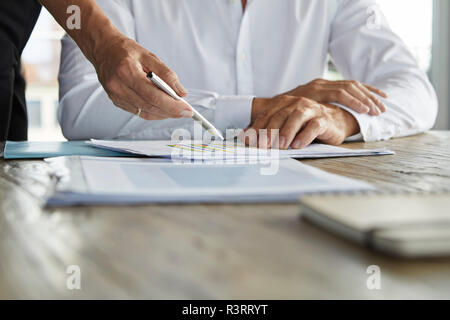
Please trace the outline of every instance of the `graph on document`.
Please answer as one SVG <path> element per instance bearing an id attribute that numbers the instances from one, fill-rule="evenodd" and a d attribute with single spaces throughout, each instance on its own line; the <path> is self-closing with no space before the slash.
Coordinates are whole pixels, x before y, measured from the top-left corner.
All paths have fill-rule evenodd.
<path id="1" fill-rule="evenodd" d="M 224 160 L 228 161 L 252 159 L 265 158 L 274 156 L 270 150 L 263 150 L 255 148 L 251 148 L 245 147 L 245 145 L 234 142 L 215 142 L 205 143 L 193 141 L 187 141 L 183 142 L 179 142 L 165 145 L 172 149 L 171 157 L 176 158 L 184 158 L 208 160 Z M 279 158 L 278 151 L 274 157 Z"/>
<path id="2" fill-rule="evenodd" d="M 193 152 L 212 153 L 219 152 L 219 153 L 223 152 L 232 154 L 236 153 L 236 144 L 228 144 L 212 143 L 208 144 L 198 143 L 177 143 L 175 144 L 168 145 L 169 147 L 180 150 Z"/>

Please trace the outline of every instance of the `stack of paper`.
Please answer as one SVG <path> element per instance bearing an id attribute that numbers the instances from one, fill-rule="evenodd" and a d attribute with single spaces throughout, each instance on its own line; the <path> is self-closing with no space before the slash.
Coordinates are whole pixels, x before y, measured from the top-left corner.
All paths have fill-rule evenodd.
<path id="1" fill-rule="evenodd" d="M 369 150 L 363 149 L 357 150 L 320 144 L 313 144 L 301 150 L 293 150 L 263 149 L 245 147 L 242 143 L 230 142 L 215 142 L 207 143 L 192 141 L 185 141 L 172 143 L 168 141 L 113 141 L 91 140 L 90 144 L 97 147 L 112 150 L 153 157 L 163 157 L 191 159 L 212 160 L 261 159 L 261 158 L 278 159 L 294 158 L 298 159 L 313 158 L 347 157 L 362 156 L 385 155 L 394 154 L 392 151 L 384 149 Z"/>
<path id="2" fill-rule="evenodd" d="M 54 169 L 54 174 L 60 178 L 55 192 L 48 200 L 49 205 L 102 204 L 122 204 L 192 202 L 297 202 L 300 195 L 307 193 L 342 192 L 370 190 L 374 189 L 366 183 L 327 173 L 318 169 L 307 166 L 291 158 L 314 158 L 383 155 L 394 153 L 386 149 L 368 150 L 355 150 L 327 145 L 315 144 L 301 150 L 286 150 L 249 148 L 237 142 L 212 142 L 208 143 L 193 141 L 107 141 L 93 140 L 87 144 L 94 147 L 137 155 L 152 157 L 139 159 L 86 157 L 65 157 L 46 159 Z"/>
<path id="3" fill-rule="evenodd" d="M 59 179 L 56 191 L 48 200 L 48 204 L 54 206 L 84 204 L 124 204 L 180 202 L 184 203 L 195 202 L 297 202 L 300 195 L 307 193 L 365 190 L 373 190 L 371 186 L 365 183 L 328 173 L 301 163 L 293 159 L 275 160 L 253 164 L 218 164 L 204 163 L 175 164 L 169 159 L 139 159 L 84 157 L 61 157 L 47 159 Z"/>

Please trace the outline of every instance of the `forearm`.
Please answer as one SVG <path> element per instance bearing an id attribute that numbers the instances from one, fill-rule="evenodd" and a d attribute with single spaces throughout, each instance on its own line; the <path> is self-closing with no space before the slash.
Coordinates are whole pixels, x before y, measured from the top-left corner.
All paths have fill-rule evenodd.
<path id="1" fill-rule="evenodd" d="M 91 63 L 96 64 L 95 57 L 98 50 L 103 47 L 105 43 L 110 43 L 122 38 L 123 36 L 114 26 L 94 0 L 40 0 L 41 4 L 46 7 L 48 11 L 52 14 L 55 19 L 65 30 L 77 44 L 83 53 Z M 66 10 L 72 5 L 79 6 L 81 15 L 80 20 L 80 28 L 70 28 L 66 20 L 71 16 Z"/>

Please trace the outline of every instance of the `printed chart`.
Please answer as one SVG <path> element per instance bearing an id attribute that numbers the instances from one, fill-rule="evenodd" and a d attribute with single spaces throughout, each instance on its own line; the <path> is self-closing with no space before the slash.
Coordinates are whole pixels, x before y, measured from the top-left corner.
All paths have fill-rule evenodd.
<path id="1" fill-rule="evenodd" d="M 175 144 L 168 145 L 169 147 L 186 151 L 194 152 L 209 153 L 222 152 L 226 153 L 235 154 L 237 150 L 238 146 L 236 144 L 216 143 L 202 144 L 204 143 L 177 143 Z"/>

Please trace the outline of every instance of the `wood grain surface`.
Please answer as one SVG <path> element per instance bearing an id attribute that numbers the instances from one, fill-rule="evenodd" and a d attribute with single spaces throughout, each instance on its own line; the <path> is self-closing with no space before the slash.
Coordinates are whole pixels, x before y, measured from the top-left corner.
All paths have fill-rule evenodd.
<path id="1" fill-rule="evenodd" d="M 300 219 L 298 206 L 294 204 L 202 205 L 153 205 L 133 207 L 80 207 L 60 209 L 44 209 L 42 200 L 52 184 L 47 165 L 42 161 L 0 161 L 0 299 L 71 299 L 131 299 L 308 299 L 312 298 L 341 299 L 421 298 L 425 299 L 450 298 L 450 258 L 419 260 L 400 260 L 371 252 L 357 245 L 329 234 Z M 303 162 L 334 173 L 368 181 L 384 191 L 434 192 L 450 190 L 450 132 L 430 132 L 419 136 L 377 143 L 357 143 L 345 145 L 351 148 L 370 148 L 389 147 L 397 153 L 393 156 L 312 160 Z M 367 268 L 371 265 L 378 265 L 381 269 L 382 289 L 372 291 L 366 288 Z M 69 265 L 78 265 L 81 269 L 81 290 L 68 290 L 66 286 L 67 275 L 66 270 Z"/>

